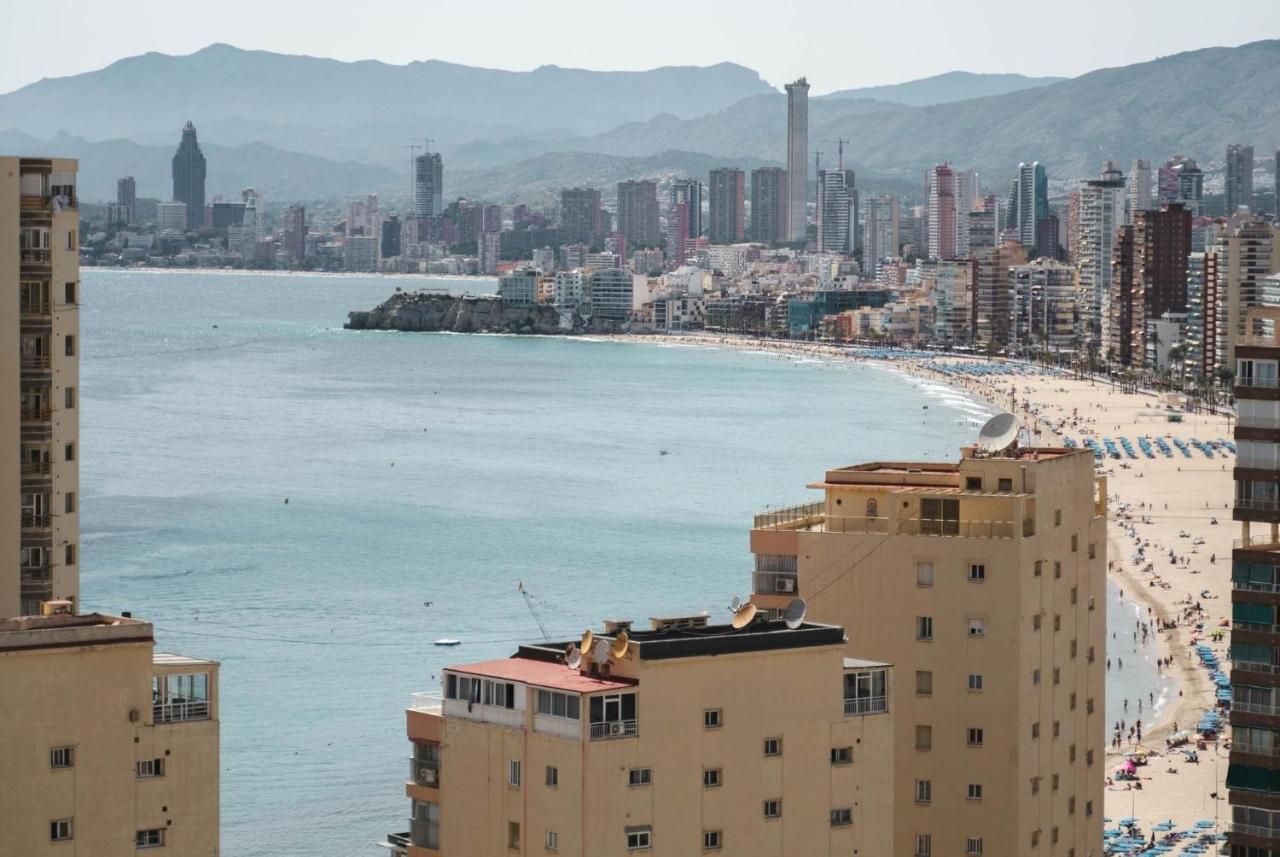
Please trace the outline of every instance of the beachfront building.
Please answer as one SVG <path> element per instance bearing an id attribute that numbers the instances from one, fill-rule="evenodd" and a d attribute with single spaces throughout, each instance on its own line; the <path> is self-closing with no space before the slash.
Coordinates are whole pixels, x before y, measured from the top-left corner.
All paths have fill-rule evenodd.
<path id="1" fill-rule="evenodd" d="M 972 329 L 976 340 L 993 349 L 1005 347 L 1009 343 L 1012 316 L 1008 274 L 1013 267 L 1027 264 L 1029 256 L 1027 249 L 1016 240 L 1006 239 L 998 246 L 978 251 L 975 255 L 973 265 L 974 278 L 973 315 Z"/>
<path id="2" fill-rule="evenodd" d="M 647 627 L 611 621 L 583 649 L 580 663 L 566 659 L 569 642 L 523 644 L 511 658 L 451 666 L 442 671 L 442 695 L 416 694 L 406 717 L 412 756 L 405 792 L 410 805 L 410 831 L 389 836 L 386 845 L 405 857 L 551 853 L 567 857 L 622 857 L 629 854 L 888 855 L 895 793 L 892 757 L 892 676 L 889 664 L 848 658 L 842 627 L 806 622 L 793 626 L 760 614 L 743 626 L 711 625 L 703 615 L 651 620 Z"/>
<path id="3" fill-rule="evenodd" d="M 1073 351 L 1076 346 L 1078 311 L 1075 269 L 1069 265 L 1042 257 L 1029 263 L 1010 267 L 1008 271 L 1008 287 L 1011 303 L 1011 347 L 1021 353 L 1034 355 L 1044 351 L 1060 354 Z"/>
<path id="4" fill-rule="evenodd" d="M 947 260 L 925 263 L 922 272 L 923 280 L 931 286 L 934 309 L 934 340 L 948 345 L 967 344 L 972 340 L 972 290 L 973 267 L 968 260 Z"/>
<path id="5" fill-rule="evenodd" d="M 0 620 L 0 759 L 4 760 L 5 796 L 0 802 L 0 855 L 83 854 L 98 857 L 129 857 L 145 849 L 193 857 L 216 857 L 219 853 L 219 763 L 218 664 L 154 651 L 153 625 L 126 617 L 53 611 L 48 615 Z M 47 610 L 69 611 L 68 603 L 51 602 Z"/>
<path id="6" fill-rule="evenodd" d="M 1280 337 L 1277 332 L 1280 310 L 1252 310 L 1233 353 L 1238 419 L 1235 435 L 1238 452 L 1235 471 L 1236 492 L 1233 518 L 1241 523 L 1241 535 L 1232 554 L 1231 711 L 1232 740 L 1227 781 L 1233 822 L 1228 837 L 1232 857 L 1280 854 L 1280 781 L 1276 768 L 1276 747 L 1280 745 L 1280 500 L 1276 491 L 1280 481 L 1280 393 L 1277 370 L 1280 365 Z"/>
<path id="7" fill-rule="evenodd" d="M 634 279 L 632 273 L 624 269 L 613 267 L 588 269 L 588 283 L 591 306 L 594 316 L 620 323 L 628 321 L 633 311 Z"/>
<path id="8" fill-rule="evenodd" d="M 889 700 L 894 726 L 893 854 L 1086 855 L 1099 853 L 1103 822 L 1106 569 L 1106 484 L 1086 450 L 1013 448 L 993 454 L 967 447 L 958 462 L 876 462 L 835 469 L 810 486 L 824 492 L 819 501 L 757 514 L 749 541 L 756 560 L 752 600 L 765 610 L 779 610 L 797 595 L 808 601 L 810 619 L 845 626 L 849 653 L 894 664 L 895 677 Z"/>
<path id="9" fill-rule="evenodd" d="M 0 443 L 7 452 L 0 460 L 0 543 L 7 547 L 0 565 L 0 617 L 40 614 L 42 602 L 53 600 L 79 601 L 78 463 L 79 245 L 75 160 L 52 158 L 0 157 L 0 289 L 11 309 L 0 315 L 0 398 L 9 403 L 0 409 Z"/>
<path id="10" fill-rule="evenodd" d="M 1245 218 L 1231 219 L 1207 251 L 1217 298 L 1216 309 L 1218 313 L 1216 332 L 1219 339 L 1216 349 L 1219 357 L 1233 354 L 1246 332 L 1246 320 L 1251 309 L 1277 305 L 1269 298 L 1263 283 L 1267 277 L 1280 271 L 1280 226 Z"/>

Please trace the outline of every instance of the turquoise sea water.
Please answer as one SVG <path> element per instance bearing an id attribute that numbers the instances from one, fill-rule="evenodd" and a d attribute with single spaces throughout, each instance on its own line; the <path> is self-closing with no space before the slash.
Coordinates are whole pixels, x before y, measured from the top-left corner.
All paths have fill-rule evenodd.
<path id="1" fill-rule="evenodd" d="M 504 656 L 541 633 L 516 585 L 522 581 L 552 635 L 574 636 L 603 619 L 706 609 L 718 611 L 749 588 L 748 526 L 753 512 L 815 498 L 803 487 L 830 467 L 876 458 L 950 458 L 973 436 L 987 409 L 941 388 L 908 380 L 884 368 L 703 348 L 517 337 L 347 332 L 340 328 L 348 309 L 369 309 L 398 285 L 416 289 L 422 282 L 369 277 L 85 271 L 82 324 L 82 582 L 85 607 L 130 611 L 155 623 L 160 648 L 221 660 L 223 854 L 331 857 L 377 853 L 371 844 L 389 830 L 406 829 L 404 709 L 412 691 L 433 690 L 442 664 Z M 441 636 L 464 640 L 455 650 L 431 646 Z"/>

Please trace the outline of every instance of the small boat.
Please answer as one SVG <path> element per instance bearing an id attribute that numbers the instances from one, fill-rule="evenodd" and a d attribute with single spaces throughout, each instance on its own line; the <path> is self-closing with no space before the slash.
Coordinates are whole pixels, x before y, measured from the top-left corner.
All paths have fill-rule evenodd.
<path id="1" fill-rule="evenodd" d="M 451 647 L 460 645 L 461 641 L 457 639 L 447 638 L 442 638 L 434 641 L 435 646 Z"/>

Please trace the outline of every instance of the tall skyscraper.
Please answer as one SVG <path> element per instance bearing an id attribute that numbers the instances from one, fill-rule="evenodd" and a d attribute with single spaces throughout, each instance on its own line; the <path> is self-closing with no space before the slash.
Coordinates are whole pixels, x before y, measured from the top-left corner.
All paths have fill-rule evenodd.
<path id="1" fill-rule="evenodd" d="M 1159 168 L 1157 186 L 1158 200 L 1160 204 L 1178 203 L 1186 207 L 1193 217 L 1201 216 L 1203 207 L 1203 172 L 1194 159 L 1184 156 L 1174 156 Z"/>
<path id="2" fill-rule="evenodd" d="M 631 249 L 661 246 L 660 222 L 656 182 L 647 180 L 629 180 L 617 183 L 617 231 L 622 234 Z"/>
<path id="3" fill-rule="evenodd" d="M 955 220 L 956 226 L 955 254 L 958 259 L 970 256 L 969 220 L 968 215 L 973 209 L 976 201 L 981 195 L 977 171 L 970 169 L 954 170 L 954 195 L 956 214 Z"/>
<path id="4" fill-rule="evenodd" d="M 414 216 L 419 218 L 438 217 L 444 213 L 443 194 L 443 180 L 442 161 L 439 153 L 425 153 L 414 158 L 415 169 L 414 178 Z"/>
<path id="5" fill-rule="evenodd" d="M 1253 173 L 1254 151 L 1253 145 L 1230 144 L 1226 151 L 1225 208 L 1227 216 L 1234 215 L 1241 206 L 1253 210 Z"/>
<path id="6" fill-rule="evenodd" d="M 1133 226 L 1118 230 L 1112 257 L 1113 263 L 1107 349 L 1114 350 L 1119 365 L 1141 367 L 1146 366 L 1148 324 L 1157 321 L 1166 313 L 1185 313 L 1187 305 L 1187 267 L 1191 241 L 1191 211 L 1185 206 L 1174 202 L 1159 209 L 1135 213 Z"/>
<path id="7" fill-rule="evenodd" d="M 1116 231 L 1128 221 L 1125 177 L 1114 161 L 1107 161 L 1100 178 L 1086 181 L 1079 191 L 1079 222 L 1077 242 L 1073 252 L 1078 273 L 1081 296 L 1081 326 L 1087 342 L 1100 343 L 1104 318 L 1108 318 L 1112 261 Z"/>
<path id="8" fill-rule="evenodd" d="M 956 258 L 956 210 L 954 170 L 945 163 L 934 167 L 927 173 L 927 196 L 926 201 L 927 223 L 927 253 L 930 258 L 944 260 Z"/>
<path id="9" fill-rule="evenodd" d="M 709 223 L 708 236 L 711 244 L 727 244 L 742 243 L 745 235 L 745 173 L 737 168 L 723 167 L 711 170 L 709 180 Z"/>
<path id="10" fill-rule="evenodd" d="M 1207 288 L 1217 297 L 1212 306 L 1206 307 L 1206 311 L 1216 311 L 1218 316 L 1214 327 L 1220 339 L 1211 350 L 1219 360 L 1228 359 L 1245 336 L 1247 315 L 1250 310 L 1276 305 L 1264 288 L 1267 277 L 1280 271 L 1280 224 L 1274 225 L 1262 222 L 1230 223 L 1207 250 L 1208 271 L 1211 281 Z M 1206 342 L 1206 352 L 1210 350 Z"/>
<path id="11" fill-rule="evenodd" d="M 566 188 L 561 191 L 559 216 L 560 222 L 560 241 L 565 244 L 579 244 L 590 245 L 598 241 L 602 232 L 601 194 L 599 190 L 591 188 Z"/>
<path id="12" fill-rule="evenodd" d="M 751 216 L 750 237 L 752 241 L 771 245 L 785 242 L 787 234 L 787 215 L 789 200 L 788 175 L 786 170 L 776 167 L 766 167 L 753 170 L 751 174 Z"/>
<path id="13" fill-rule="evenodd" d="M 667 221 L 667 239 L 666 244 L 668 256 L 673 268 L 678 268 L 687 262 L 689 242 L 693 240 L 689 236 L 689 205 L 684 202 L 678 202 L 671 205 L 668 210 Z"/>
<path id="14" fill-rule="evenodd" d="M 126 176 L 117 180 L 117 201 L 119 224 L 124 225 L 129 225 L 135 222 L 136 214 L 136 182 L 134 176 Z"/>
<path id="15" fill-rule="evenodd" d="M 671 191 L 671 207 L 681 204 L 686 206 L 687 215 L 686 238 L 697 239 L 703 232 L 702 208 L 703 186 L 699 180 L 690 178 L 683 178 L 673 180 Z"/>
<path id="16" fill-rule="evenodd" d="M 1008 278 L 1008 270 L 1014 266 L 1025 265 L 1029 261 L 1028 250 L 1019 242 L 1009 239 L 995 246 L 975 251 L 974 318 L 973 326 L 975 339 L 983 344 L 1003 347 L 1011 343 L 1013 324 L 1013 316 Z"/>
<path id="17" fill-rule="evenodd" d="M 1019 241 L 1029 249 L 1036 249 L 1037 227 L 1038 222 L 1049 217 L 1047 174 L 1044 166 L 1038 162 L 1024 163 L 1019 165 L 1015 183 L 1014 196 L 1011 213 L 1011 225 L 1016 227 Z M 1051 255 L 1047 253 L 1039 255 Z"/>
<path id="18" fill-rule="evenodd" d="M 1132 165 L 1128 186 L 1128 211 L 1125 222 L 1130 223 L 1134 214 L 1138 211 L 1151 208 L 1153 203 L 1152 190 L 1152 175 L 1150 161 L 1142 159 L 1136 159 Z"/>
<path id="19" fill-rule="evenodd" d="M 1280 149 L 1277 149 L 1274 160 L 1273 214 L 1280 219 Z"/>
<path id="20" fill-rule="evenodd" d="M 9 553 L 0 564 L 0 617 L 41 614 L 41 602 L 56 600 L 79 601 L 78 405 L 79 301 L 77 161 L 68 159 L 0 157 L 0 248 L 0 288 L 10 309 L 0 314 L 0 388 L 13 398 L 0 411 L 0 446 L 6 453 L 0 460 L 0 542 Z"/>
<path id="21" fill-rule="evenodd" d="M 289 205 L 285 213 L 284 228 L 284 237 L 286 254 L 295 264 L 304 260 L 306 256 L 306 245 L 307 231 L 305 206 L 299 204 Z M 399 225 L 397 220 L 396 225 L 398 231 Z"/>
<path id="22" fill-rule="evenodd" d="M 855 244 L 853 231 L 856 227 L 855 200 L 856 191 L 854 170 L 827 169 L 818 171 L 818 188 L 816 204 L 817 218 L 817 251 L 829 253 L 852 253 Z"/>
<path id="23" fill-rule="evenodd" d="M 898 198 L 889 195 L 870 196 L 866 201 L 865 212 L 865 225 L 863 247 L 863 271 L 870 275 L 874 275 L 879 261 L 885 258 L 898 256 L 900 247 L 900 207 Z"/>
<path id="24" fill-rule="evenodd" d="M 187 225 L 189 229 L 199 229 L 203 223 L 205 204 L 206 162 L 198 144 L 196 130 L 192 122 L 188 121 L 183 129 L 180 145 L 172 160 L 173 200 L 187 204 Z"/>
<path id="25" fill-rule="evenodd" d="M 808 95 L 809 87 L 806 78 L 802 77 L 796 81 L 786 85 L 787 99 L 787 171 L 789 180 L 788 199 L 787 241 L 791 243 L 803 243 L 807 237 L 808 113 Z"/>

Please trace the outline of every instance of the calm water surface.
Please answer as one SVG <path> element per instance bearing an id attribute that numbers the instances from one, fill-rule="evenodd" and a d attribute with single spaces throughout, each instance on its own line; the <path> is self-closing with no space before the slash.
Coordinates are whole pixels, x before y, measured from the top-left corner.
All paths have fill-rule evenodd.
<path id="1" fill-rule="evenodd" d="M 346 311 L 375 306 L 398 284 L 411 289 L 428 283 L 372 277 L 84 271 L 82 390 L 83 598 L 88 609 L 131 610 L 155 623 L 160 647 L 222 661 L 223 854 L 329 857 L 379 853 L 371 844 L 390 830 L 406 829 L 404 709 L 412 691 L 433 690 L 442 664 L 509 655 L 517 642 L 541 636 L 517 586 L 522 581 L 552 635 L 574 636 L 606 616 L 642 617 L 685 610 L 718 610 L 749 587 L 748 528 L 753 511 L 814 498 L 803 487 L 829 467 L 874 458 L 952 458 L 973 436 L 987 409 L 940 388 L 909 381 L 886 369 L 712 349 L 552 339 L 342 331 Z M 432 647 L 440 636 L 464 640 L 457 650 Z M 1124 679 L 1141 684 L 1141 666 Z"/>

